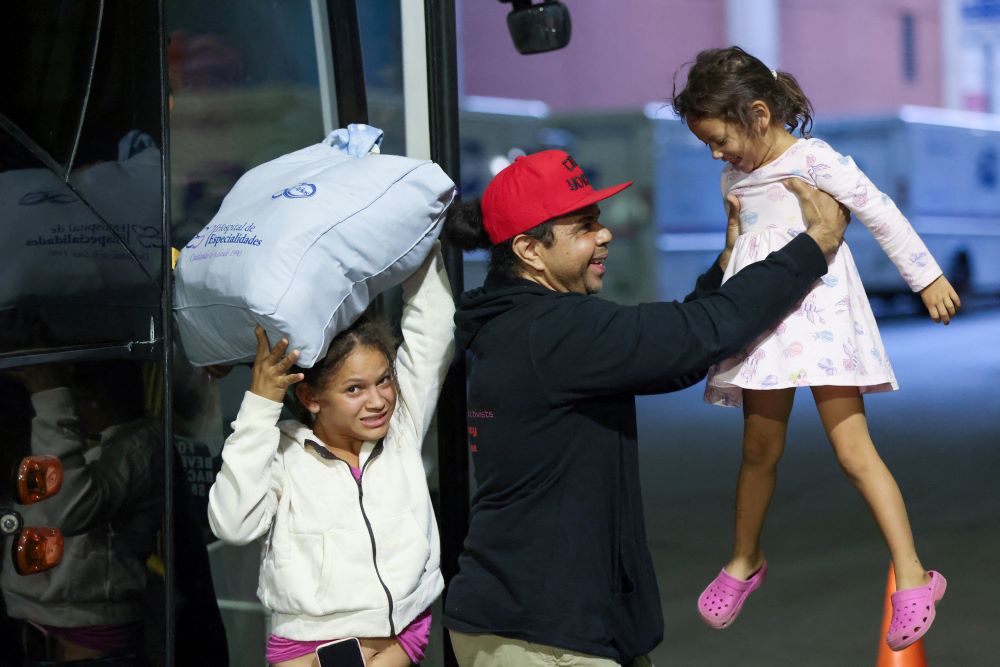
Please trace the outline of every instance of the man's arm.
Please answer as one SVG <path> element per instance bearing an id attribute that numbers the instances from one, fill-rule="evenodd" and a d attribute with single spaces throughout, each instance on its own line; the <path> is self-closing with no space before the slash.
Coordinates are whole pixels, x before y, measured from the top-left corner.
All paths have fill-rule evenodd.
<path id="1" fill-rule="evenodd" d="M 828 198 L 819 198 L 813 195 L 819 191 L 807 185 L 798 179 L 787 179 L 783 184 L 799 198 L 808 234 L 814 238 L 825 255 L 832 256 L 842 241 L 845 228 L 850 216 L 849 210 L 843 204 L 839 207 L 842 217 L 842 221 L 837 221 L 833 202 Z M 695 289 L 684 298 L 686 303 L 720 287 L 736 241 L 740 234 L 740 200 L 735 196 L 730 194 L 725 197 L 727 220 L 725 247 L 711 267 L 697 279 Z"/>
<path id="2" fill-rule="evenodd" d="M 801 200 L 808 230 L 762 261 L 746 267 L 721 287 L 682 302 L 658 303 L 627 307 L 588 297 L 566 297 L 568 302 L 532 324 L 532 353 L 544 386 L 569 398 L 616 393 L 661 393 L 690 385 L 711 365 L 739 351 L 784 316 L 828 269 L 826 255 L 832 255 L 841 242 L 847 222 L 834 199 L 805 186 L 797 191 L 797 185 L 789 187 Z M 717 266 L 704 275 L 706 286 Z"/>

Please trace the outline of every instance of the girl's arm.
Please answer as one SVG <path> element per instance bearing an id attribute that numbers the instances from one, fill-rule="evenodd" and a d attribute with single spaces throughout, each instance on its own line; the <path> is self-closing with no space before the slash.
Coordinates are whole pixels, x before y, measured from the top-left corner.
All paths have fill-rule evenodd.
<path id="1" fill-rule="evenodd" d="M 83 454 L 87 444 L 79 418 L 76 414 L 72 391 L 67 386 L 58 386 L 31 393 L 31 401 L 35 414 L 31 423 L 31 453 L 35 455 L 52 455 L 60 458 L 65 468 L 83 464 Z"/>
<path id="2" fill-rule="evenodd" d="M 222 453 L 223 465 L 209 493 L 208 515 L 210 527 L 216 536 L 229 543 L 245 544 L 265 534 L 269 528 L 280 498 L 284 470 L 277 456 L 280 434 L 277 424 L 282 407 L 281 400 L 288 386 L 302 379 L 302 373 L 285 374 L 298 357 L 298 350 L 285 355 L 288 339 L 283 339 L 271 350 L 262 326 L 255 329 L 258 344 L 250 389 L 245 395 L 233 427 L 234 431 L 225 442 Z"/>
<path id="3" fill-rule="evenodd" d="M 874 184 L 857 166 L 849 156 L 843 156 L 822 141 L 813 140 L 806 153 L 811 180 L 817 187 L 829 193 L 848 208 L 869 230 L 912 290 L 920 293 L 932 317 L 936 320 L 942 319 L 946 322 L 959 304 L 957 295 L 943 276 L 943 272 L 909 222 L 890 198 L 879 190 Z"/>
<path id="4" fill-rule="evenodd" d="M 400 392 L 400 401 L 405 407 L 418 441 L 422 441 L 436 409 L 437 401 L 454 349 L 454 303 L 439 244 L 437 244 L 421 267 L 403 283 L 403 296 L 404 302 L 401 324 L 403 339 L 397 354 L 396 369 Z"/>
<path id="5" fill-rule="evenodd" d="M 735 195 L 728 193 L 728 171 L 723 169 L 720 175 L 720 188 L 724 207 L 727 217 L 727 223 L 725 239 L 725 246 L 716 263 L 719 269 L 724 273 L 727 269 L 735 243 L 740 235 L 739 199 Z"/>
<path id="6" fill-rule="evenodd" d="M 68 537 L 85 533 L 96 525 L 132 511 L 130 501 L 154 498 L 160 491 L 158 484 L 160 465 L 158 454 L 161 450 L 157 433 L 145 420 L 128 426 L 121 425 L 108 440 L 100 443 L 101 456 L 94 461 L 86 458 L 87 442 L 77 415 L 71 390 L 63 385 L 32 393 L 31 399 L 35 414 L 32 420 L 31 446 L 33 454 L 55 455 L 59 458 L 65 474 L 58 501 L 30 505 L 22 509 L 26 519 L 59 528 Z"/>
<path id="7" fill-rule="evenodd" d="M 157 497 L 162 471 L 160 460 L 161 445 L 158 433 L 147 419 L 123 419 L 114 430 L 107 429 L 100 444 L 88 442 L 76 410 L 76 402 L 63 368 L 48 365 L 29 367 L 16 372 L 30 393 L 34 416 L 31 423 L 31 452 L 36 455 L 51 455 L 59 458 L 64 472 L 64 479 L 58 501 L 25 506 L 21 510 L 29 521 L 58 527 L 66 537 L 86 533 L 96 524 L 131 512 L 135 502 Z M 100 448 L 100 456 L 95 459 L 86 455 L 89 445 Z"/>
<path id="8" fill-rule="evenodd" d="M 283 405 L 247 391 L 236 419 L 232 424 L 234 431 L 225 442 L 222 452 L 222 467 L 209 491 L 208 512 L 209 525 L 214 535 L 225 542 L 240 545 L 249 543 L 267 532 L 277 508 L 282 486 L 283 470 L 276 455 L 281 434 L 276 425 Z"/>

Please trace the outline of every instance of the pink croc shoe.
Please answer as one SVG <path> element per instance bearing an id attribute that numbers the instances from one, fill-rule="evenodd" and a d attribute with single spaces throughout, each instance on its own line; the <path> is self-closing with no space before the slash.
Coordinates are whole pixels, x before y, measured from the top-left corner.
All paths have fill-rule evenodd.
<path id="1" fill-rule="evenodd" d="M 767 573 L 766 560 L 759 569 L 747 580 L 741 580 L 733 577 L 721 569 L 719 574 L 702 593 L 698 601 L 698 610 L 705 623 L 714 628 L 721 629 L 728 627 L 736 618 L 749 595 L 763 583 Z"/>
<path id="2" fill-rule="evenodd" d="M 886 640 L 889 647 L 894 651 L 900 651 L 920 639 L 929 629 L 935 619 L 937 602 L 944 596 L 948 582 L 939 572 L 929 571 L 931 581 L 926 585 L 895 592 L 890 596 L 893 612 Z"/>

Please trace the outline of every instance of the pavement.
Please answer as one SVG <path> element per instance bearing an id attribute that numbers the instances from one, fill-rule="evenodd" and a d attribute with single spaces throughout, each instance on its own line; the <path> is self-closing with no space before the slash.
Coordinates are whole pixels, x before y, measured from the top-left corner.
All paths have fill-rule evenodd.
<path id="1" fill-rule="evenodd" d="M 720 632 L 702 624 L 695 607 L 698 595 L 729 557 L 735 481 L 740 459 L 741 411 L 706 405 L 701 399 L 702 385 L 677 394 L 639 399 L 639 431 L 647 525 L 660 585 L 666 626 L 664 643 L 651 656 L 658 667 L 768 666 L 847 667 L 876 664 L 889 556 L 865 502 L 841 472 L 820 425 L 811 394 L 800 390 L 790 422 L 789 437 L 763 539 L 770 572 L 766 584 L 751 596 L 734 626 Z M 964 667 L 1000 665 L 1000 585 L 991 572 L 1000 543 L 1000 393 L 993 384 L 1000 375 L 1000 310 L 964 314 L 947 327 L 919 318 L 890 319 L 879 324 L 901 390 L 865 398 L 869 426 L 878 449 L 903 491 L 922 563 L 946 575 L 950 586 L 924 644 L 929 665 Z"/>

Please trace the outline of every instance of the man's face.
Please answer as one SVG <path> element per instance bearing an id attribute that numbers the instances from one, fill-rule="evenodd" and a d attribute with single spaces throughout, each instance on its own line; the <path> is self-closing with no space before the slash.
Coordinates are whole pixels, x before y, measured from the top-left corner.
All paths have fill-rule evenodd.
<path id="1" fill-rule="evenodd" d="M 539 281 L 555 291 L 594 294 L 601 290 L 605 271 L 605 261 L 608 255 L 608 245 L 612 239 L 612 233 L 599 222 L 600 208 L 595 204 L 552 220 L 554 241 L 548 248 L 539 243 L 537 249 L 538 255 L 544 267 Z"/>

